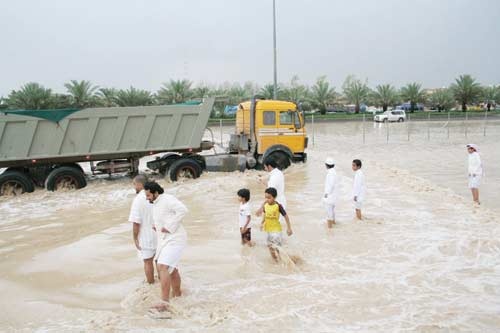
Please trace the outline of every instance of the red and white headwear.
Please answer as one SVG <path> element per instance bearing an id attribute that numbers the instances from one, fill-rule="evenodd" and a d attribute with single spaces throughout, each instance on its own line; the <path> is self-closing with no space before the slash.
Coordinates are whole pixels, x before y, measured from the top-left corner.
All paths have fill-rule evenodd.
<path id="1" fill-rule="evenodd" d="M 479 152 L 479 149 L 477 145 L 475 144 L 467 144 L 466 146 L 467 148 L 471 148 L 473 149 L 477 152 Z"/>

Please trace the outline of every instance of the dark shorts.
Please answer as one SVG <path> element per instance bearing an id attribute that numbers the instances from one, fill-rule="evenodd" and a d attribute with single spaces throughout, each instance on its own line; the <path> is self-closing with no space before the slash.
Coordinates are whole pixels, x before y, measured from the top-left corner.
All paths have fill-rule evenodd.
<path id="1" fill-rule="evenodd" d="M 241 239 L 245 241 L 251 241 L 251 228 L 249 228 L 245 233 L 241 234 Z"/>

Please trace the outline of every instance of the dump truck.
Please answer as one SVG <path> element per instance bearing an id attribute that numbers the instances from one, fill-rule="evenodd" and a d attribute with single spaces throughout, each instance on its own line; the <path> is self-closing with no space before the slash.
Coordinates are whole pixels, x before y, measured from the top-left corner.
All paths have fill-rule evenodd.
<path id="1" fill-rule="evenodd" d="M 304 117 L 295 104 L 290 102 L 253 99 L 247 102 L 239 104 L 236 119 L 235 133 L 231 135 L 229 148 L 223 153 L 206 153 L 214 147 L 214 140 L 203 140 L 214 98 L 205 98 L 202 102 L 174 105 L 53 110 L 4 110 L 0 116 L 0 167 L 5 169 L 0 176 L 0 195 L 14 195 L 34 191 L 36 185 L 51 191 L 63 189 L 78 189 L 86 186 L 86 178 L 82 163 L 89 162 L 92 174 L 128 173 L 134 175 L 139 171 L 139 158 L 164 153 L 146 164 L 148 168 L 167 176 L 174 182 L 182 177 L 197 178 L 204 171 L 233 171 L 259 167 L 265 158 L 273 156 L 282 168 L 288 167 L 292 161 L 306 161 L 307 138 L 304 126 Z"/>

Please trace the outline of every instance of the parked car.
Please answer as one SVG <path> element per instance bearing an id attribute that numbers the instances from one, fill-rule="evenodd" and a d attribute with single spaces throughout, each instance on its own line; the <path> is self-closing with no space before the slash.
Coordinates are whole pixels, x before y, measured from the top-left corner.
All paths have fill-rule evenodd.
<path id="1" fill-rule="evenodd" d="M 381 114 L 377 115 L 374 116 L 374 121 L 377 122 L 388 122 L 386 121 L 393 122 L 404 122 L 406 119 L 406 115 L 404 110 L 394 110 L 390 111 L 387 111 Z"/>
<path id="2" fill-rule="evenodd" d="M 398 105 L 396 109 L 398 109 L 406 111 L 411 111 L 411 104 L 408 102 Z M 414 112 L 415 111 L 424 111 L 424 105 L 421 103 L 417 103 L 415 106 Z"/>

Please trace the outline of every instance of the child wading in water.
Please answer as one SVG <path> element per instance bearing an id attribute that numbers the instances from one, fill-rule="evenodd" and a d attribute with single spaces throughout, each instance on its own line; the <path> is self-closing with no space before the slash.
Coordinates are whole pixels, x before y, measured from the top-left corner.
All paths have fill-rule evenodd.
<path id="1" fill-rule="evenodd" d="M 251 218 L 251 209 L 249 201 L 250 199 L 250 191 L 247 189 L 240 189 L 237 193 L 240 204 L 239 209 L 239 223 L 241 238 L 242 245 L 254 246 L 251 240 L 251 228 L 250 224 Z"/>
<path id="2" fill-rule="evenodd" d="M 270 187 L 265 190 L 264 216 L 262 222 L 261 227 L 267 234 L 267 244 L 272 258 L 277 262 L 280 260 L 279 251 L 276 247 L 282 245 L 282 228 L 279 220 L 280 214 L 285 218 L 288 237 L 293 234 L 289 218 L 281 204 L 276 201 L 277 191 L 275 188 Z"/>

